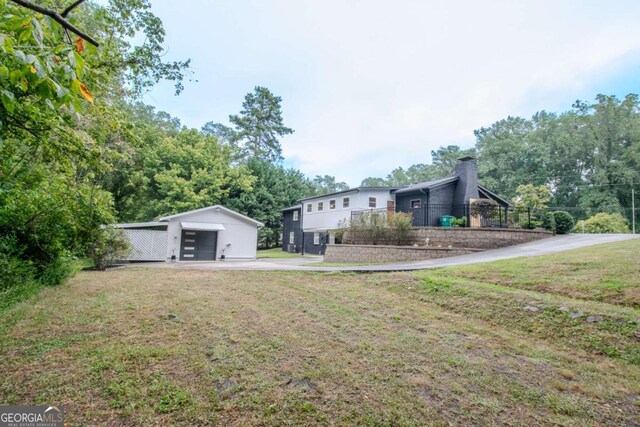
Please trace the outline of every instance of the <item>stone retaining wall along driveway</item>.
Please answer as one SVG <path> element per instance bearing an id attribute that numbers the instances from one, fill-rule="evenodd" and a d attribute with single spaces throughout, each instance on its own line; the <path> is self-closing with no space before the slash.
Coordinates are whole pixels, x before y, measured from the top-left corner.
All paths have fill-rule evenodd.
<path id="1" fill-rule="evenodd" d="M 373 263 L 422 260 L 462 255 L 488 249 L 495 249 L 520 244 L 551 237 L 552 233 L 542 230 L 504 229 L 484 228 L 449 228 L 427 227 L 412 229 L 409 233 L 408 246 L 367 245 L 365 241 L 350 242 L 357 244 L 327 245 L 324 262 L 364 263 Z M 348 233 L 345 233 L 345 241 L 349 241 Z"/>
<path id="2" fill-rule="evenodd" d="M 553 236 L 551 232 L 540 230 L 506 229 L 496 228 L 445 228 L 430 227 L 426 228 L 415 228 L 410 231 L 409 236 L 409 245 L 417 244 L 421 246 L 425 245 L 426 239 L 429 239 L 428 247 L 453 247 L 485 249 L 495 249 L 514 245 L 524 243 Z"/>
<path id="3" fill-rule="evenodd" d="M 463 255 L 480 251 L 479 249 L 457 248 L 446 248 L 424 247 L 372 245 L 327 245 L 324 258 L 324 262 L 346 263 L 379 263 L 405 261 L 414 261 Z"/>

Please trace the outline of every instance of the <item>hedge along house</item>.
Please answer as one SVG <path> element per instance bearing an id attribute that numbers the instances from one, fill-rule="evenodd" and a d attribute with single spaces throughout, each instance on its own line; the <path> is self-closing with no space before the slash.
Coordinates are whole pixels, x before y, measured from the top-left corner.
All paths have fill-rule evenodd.
<path id="1" fill-rule="evenodd" d="M 212 261 L 226 259 L 238 259 L 251 260 L 256 258 L 258 230 L 264 224 L 220 205 L 216 205 L 160 218 L 153 222 L 122 224 L 116 224 L 115 227 L 122 229 L 131 242 L 132 251 L 127 260 L 132 261 L 164 261 L 168 260 L 187 261 Z"/>
<path id="2" fill-rule="evenodd" d="M 343 191 L 302 199 L 300 205 L 290 207 L 283 210 L 283 251 L 323 255 L 327 243 L 334 243 L 336 230 L 345 227 L 354 215 L 369 211 L 392 212 L 412 212 L 414 227 L 438 226 L 441 218 L 445 216 L 467 217 L 469 226 L 501 226 L 499 221 L 496 225 L 480 221 L 480 215 L 474 215 L 471 207 L 478 202 L 488 202 L 498 207 L 498 218 L 507 225 L 507 213 L 511 203 L 478 184 L 476 163 L 474 157 L 465 157 L 458 160 L 454 176 L 400 187 L 358 187 Z"/>

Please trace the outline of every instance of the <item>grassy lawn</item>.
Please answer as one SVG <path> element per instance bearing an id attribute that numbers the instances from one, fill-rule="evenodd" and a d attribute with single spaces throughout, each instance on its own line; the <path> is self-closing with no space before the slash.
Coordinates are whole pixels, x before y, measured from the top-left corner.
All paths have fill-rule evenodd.
<path id="1" fill-rule="evenodd" d="M 290 253 L 283 251 L 282 252 L 282 248 L 274 248 L 270 249 L 257 250 L 257 259 L 266 258 L 298 258 L 302 256 L 300 254 Z"/>
<path id="2" fill-rule="evenodd" d="M 6 311 L 0 321 L 0 402 L 4 404 L 63 404 L 70 425 L 544 425 L 637 425 L 640 418 L 640 310 L 638 306 L 640 241 L 636 240 L 547 256 L 409 273 L 373 274 L 201 271 L 130 268 L 105 272 L 82 272 L 64 286 L 48 289 Z"/>

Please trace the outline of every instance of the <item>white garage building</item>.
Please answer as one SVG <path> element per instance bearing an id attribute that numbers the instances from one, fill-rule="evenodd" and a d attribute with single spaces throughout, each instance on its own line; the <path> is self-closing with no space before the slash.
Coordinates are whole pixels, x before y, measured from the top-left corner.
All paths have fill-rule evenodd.
<path id="1" fill-rule="evenodd" d="M 260 222 L 219 205 L 163 217 L 153 222 L 116 224 L 116 228 L 123 229 L 131 243 L 132 251 L 127 260 L 132 261 L 162 261 L 174 259 L 178 261 L 211 261 L 223 259 L 256 259 L 258 229 L 264 225 Z"/>

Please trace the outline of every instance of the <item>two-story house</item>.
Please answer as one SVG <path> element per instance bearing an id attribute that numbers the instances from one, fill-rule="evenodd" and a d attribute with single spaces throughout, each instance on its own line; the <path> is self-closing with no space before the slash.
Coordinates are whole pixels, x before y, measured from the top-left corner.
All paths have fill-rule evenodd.
<path id="1" fill-rule="evenodd" d="M 335 230 L 345 227 L 354 211 L 384 208 L 395 212 L 395 196 L 391 193 L 392 187 L 358 187 L 343 191 L 305 198 L 300 201 L 300 205 L 293 206 L 283 210 L 283 250 L 291 252 L 315 254 L 323 254 L 327 243 L 335 243 Z"/>
<path id="2" fill-rule="evenodd" d="M 368 210 L 385 210 L 389 212 L 409 212 L 413 214 L 414 227 L 438 226 L 439 218 L 445 215 L 462 216 L 470 202 L 479 199 L 490 199 L 504 208 L 505 222 L 509 202 L 477 183 L 477 168 L 473 157 L 464 157 L 459 160 L 455 168 L 455 176 L 399 187 L 358 187 L 342 191 L 301 199 L 299 205 L 292 206 L 283 210 L 283 251 L 312 254 L 324 254 L 326 243 L 334 243 L 335 231 L 347 226 L 354 212 Z"/>

